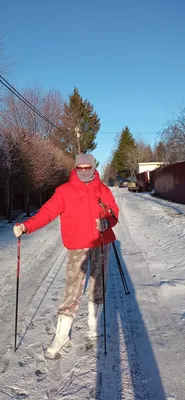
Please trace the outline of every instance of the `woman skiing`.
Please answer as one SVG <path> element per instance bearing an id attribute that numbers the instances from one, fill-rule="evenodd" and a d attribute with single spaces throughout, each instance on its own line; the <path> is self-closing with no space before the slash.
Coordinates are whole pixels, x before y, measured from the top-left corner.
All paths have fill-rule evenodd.
<path id="1" fill-rule="evenodd" d="M 16 237 L 20 237 L 24 233 L 29 234 L 44 226 L 60 215 L 62 240 L 64 245 L 68 250 L 68 262 L 66 274 L 66 283 L 64 297 L 63 301 L 58 310 L 58 319 L 55 336 L 46 350 L 45 356 L 49 358 L 55 358 L 56 355 L 69 340 L 69 335 L 73 321 L 76 315 L 84 289 L 85 274 L 87 270 L 88 260 L 90 260 L 90 281 L 88 311 L 88 324 L 90 329 L 90 333 L 93 337 L 101 335 L 102 329 L 100 321 L 103 308 L 103 290 L 101 264 L 101 241 L 103 237 L 104 251 L 104 258 L 105 276 L 107 279 L 107 268 L 109 259 L 110 245 L 115 239 L 115 235 L 112 229 L 117 223 L 119 209 L 109 188 L 103 184 L 96 169 L 96 162 L 94 158 L 91 154 L 79 154 L 76 158 L 75 169 L 71 171 L 69 181 L 56 189 L 54 194 L 41 208 L 36 215 L 32 217 L 23 223 L 14 226 L 14 233 Z M 108 205 L 103 210 L 100 203 Z M 116 217 L 113 217 L 109 212 L 110 208 Z"/>

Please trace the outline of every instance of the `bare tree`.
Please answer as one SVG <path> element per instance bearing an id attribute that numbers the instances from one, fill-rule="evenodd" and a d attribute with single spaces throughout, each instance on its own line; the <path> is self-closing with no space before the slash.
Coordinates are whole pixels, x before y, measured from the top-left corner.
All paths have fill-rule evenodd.
<path id="1" fill-rule="evenodd" d="M 19 145 L 18 137 L 13 131 L 6 129 L 2 130 L 1 127 L 0 133 L 0 137 L 2 157 L 1 164 L 2 162 L 2 169 L 3 185 L 5 196 L 6 212 L 5 212 L 10 222 L 13 217 L 13 195 L 16 188 L 20 188 L 22 179 L 21 162 L 21 155 Z"/>
<path id="2" fill-rule="evenodd" d="M 156 143 L 154 152 L 155 160 L 156 161 L 160 161 L 165 162 L 166 160 L 166 149 L 165 145 L 163 141 L 159 141 L 159 143 Z"/>
<path id="3" fill-rule="evenodd" d="M 1 113 L 1 122 L 4 127 L 11 128 L 21 128 L 25 129 L 34 134 L 39 133 L 43 136 L 48 136 L 53 132 L 54 127 L 44 120 L 25 104 L 19 99 L 15 95 L 7 93 L 2 99 L 3 109 Z M 61 96 L 59 92 L 55 91 L 51 91 L 45 95 L 40 88 L 36 87 L 32 89 L 23 90 L 22 94 L 28 101 L 48 119 L 56 125 L 59 123 L 63 110 L 63 101 Z"/>
<path id="4" fill-rule="evenodd" d="M 40 196 L 49 189 L 51 189 L 67 181 L 71 169 L 73 165 L 73 162 L 71 158 L 66 156 L 63 152 L 55 147 L 50 141 L 50 140 L 42 137 L 38 134 L 33 135 L 28 132 L 22 132 L 22 138 L 20 142 L 20 150 L 22 158 L 23 184 L 25 195 L 25 202 L 27 215 L 30 213 L 30 201 L 33 193 L 37 192 Z"/>
<path id="5" fill-rule="evenodd" d="M 164 143 L 165 147 L 166 159 L 165 161 L 172 163 L 183 161 L 185 160 L 185 109 L 181 114 L 177 121 L 169 123 L 167 127 L 162 131 L 161 137 Z"/>
<path id="6" fill-rule="evenodd" d="M 138 162 L 150 162 L 154 161 L 154 154 L 152 150 L 150 145 L 146 144 L 141 140 L 138 142 L 136 142 L 137 161 Z"/>
<path id="7" fill-rule="evenodd" d="M 74 162 L 68 155 L 68 157 L 61 151 L 53 146 L 49 140 L 40 136 L 39 134 L 33 134 L 21 128 L 8 129 L 6 128 L 0 131 L 0 151 L 1 159 L 0 164 L 1 168 L 0 179 L 1 185 L 4 189 L 5 194 L 6 212 L 7 218 L 12 222 L 13 214 L 13 199 L 14 193 L 18 190 L 24 191 L 24 196 L 25 210 L 28 216 L 30 215 L 30 202 L 32 195 L 36 193 L 42 195 L 46 190 L 54 188 L 59 184 L 61 184 L 67 181 L 70 171 L 73 166 Z"/>
<path id="8" fill-rule="evenodd" d="M 12 94 L 7 94 L 3 96 L 0 124 L 0 183 L 4 190 L 5 196 L 6 214 L 11 222 L 13 216 L 13 199 L 14 193 L 18 190 L 24 190 L 25 210 L 29 216 L 30 212 L 30 200 L 33 194 L 38 193 L 40 196 L 49 189 L 55 188 L 58 184 L 63 183 L 68 179 L 69 172 L 73 166 L 74 162 L 70 155 L 66 156 L 63 152 L 54 146 L 50 139 L 54 127 L 44 120 Z M 43 114 L 56 125 L 58 125 L 63 111 L 63 101 L 59 92 L 55 91 L 51 91 L 45 95 L 40 88 L 33 88 L 23 92 L 24 97 Z"/>
<path id="9" fill-rule="evenodd" d="M 138 163 L 141 162 L 150 162 L 154 160 L 154 155 L 150 146 L 151 145 L 147 145 L 142 141 L 138 141 L 140 142 L 135 142 L 134 146 L 124 146 L 125 164 L 125 174 L 128 176 L 132 175 L 131 176 L 136 174 L 138 169 Z"/>
<path id="10" fill-rule="evenodd" d="M 111 161 L 112 161 L 110 157 L 109 159 L 106 164 L 105 164 L 103 168 L 102 179 L 105 184 L 109 184 L 111 180 L 112 184 L 113 183 L 116 181 L 117 177 L 117 172 L 114 167 Z"/>

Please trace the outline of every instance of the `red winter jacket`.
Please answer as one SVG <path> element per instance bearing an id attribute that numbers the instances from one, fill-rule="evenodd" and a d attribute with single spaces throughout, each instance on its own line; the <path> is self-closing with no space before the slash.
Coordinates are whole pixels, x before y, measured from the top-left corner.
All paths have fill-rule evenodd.
<path id="1" fill-rule="evenodd" d="M 64 246 L 69 249 L 79 249 L 96 247 L 101 245 L 101 236 L 96 224 L 96 219 L 100 217 L 105 217 L 109 223 L 109 227 L 103 234 L 104 245 L 105 244 L 115 241 L 115 235 L 111 228 L 116 225 L 116 219 L 107 211 L 103 212 L 102 208 L 98 203 L 99 198 L 105 204 L 112 209 L 115 214 L 116 218 L 118 218 L 118 207 L 111 192 L 108 187 L 101 182 L 98 172 L 96 170 L 94 180 L 86 184 L 80 181 L 74 169 L 70 175 L 69 181 L 56 189 L 54 194 L 42 207 L 36 215 L 27 220 L 24 224 L 28 233 L 30 233 L 46 225 L 60 215 L 61 227 L 61 233 Z"/>

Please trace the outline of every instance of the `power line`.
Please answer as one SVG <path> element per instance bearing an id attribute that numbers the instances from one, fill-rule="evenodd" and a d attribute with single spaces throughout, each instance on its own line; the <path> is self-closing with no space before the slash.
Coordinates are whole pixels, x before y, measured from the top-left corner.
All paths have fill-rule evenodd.
<path id="1" fill-rule="evenodd" d="M 13 94 L 28 107 L 46 122 L 56 129 L 60 131 L 60 128 L 55 125 L 52 121 L 43 114 L 32 104 L 18 91 L 1 75 L 0 76 L 0 83 L 3 85 Z M 145 132 L 147 133 L 140 132 L 136 132 L 138 133 L 133 133 L 133 136 L 138 135 L 153 135 L 157 137 L 160 135 L 152 132 Z M 104 135 L 102 134 L 109 135 L 107 134 L 112 135 L 120 134 L 122 133 L 117 131 L 111 132 L 101 131 L 97 134 Z"/>
<path id="2" fill-rule="evenodd" d="M 60 130 L 56 125 L 45 116 L 34 106 L 19 92 L 4 78 L 0 75 L 0 83 L 3 85 L 20 100 L 28 107 L 39 116 L 49 124 L 53 127 L 57 129 L 58 130 Z"/>
<path id="3" fill-rule="evenodd" d="M 134 131 L 132 134 L 133 136 L 138 135 L 153 135 L 157 137 L 159 134 L 160 133 L 150 132 L 138 132 L 134 133 Z M 113 132 L 110 132 L 100 131 L 97 133 L 102 134 L 107 134 L 114 135 L 118 134 L 118 135 L 122 133 L 120 132 L 115 132 L 117 131 Z"/>

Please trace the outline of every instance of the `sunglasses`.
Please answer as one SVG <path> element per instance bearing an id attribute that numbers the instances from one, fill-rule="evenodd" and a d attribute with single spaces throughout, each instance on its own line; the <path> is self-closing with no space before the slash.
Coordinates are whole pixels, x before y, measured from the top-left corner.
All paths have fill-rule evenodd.
<path id="1" fill-rule="evenodd" d="M 81 171 L 87 171 L 92 169 L 92 166 L 84 166 L 86 167 L 78 166 L 77 164 L 76 169 L 76 170 Z"/>

